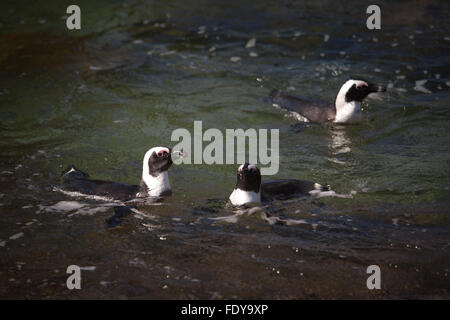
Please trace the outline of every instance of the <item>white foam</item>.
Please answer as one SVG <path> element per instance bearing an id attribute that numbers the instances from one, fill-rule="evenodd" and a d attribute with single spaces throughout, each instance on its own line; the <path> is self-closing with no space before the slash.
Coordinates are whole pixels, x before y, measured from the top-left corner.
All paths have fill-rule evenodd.
<path id="1" fill-rule="evenodd" d="M 243 209 L 235 210 L 233 215 L 224 216 L 212 218 L 208 218 L 215 221 L 221 221 L 230 223 L 234 223 L 238 222 L 239 218 L 244 215 L 250 216 L 258 212 L 263 211 L 266 206 L 262 207 L 258 206 L 254 206 L 254 207 Z"/>
<path id="2" fill-rule="evenodd" d="M 308 224 L 305 220 L 301 219 L 287 219 L 283 221 L 289 226 L 292 225 L 304 224 Z"/>
<path id="3" fill-rule="evenodd" d="M 317 198 L 328 197 L 349 198 L 353 198 L 354 195 L 358 193 L 357 192 L 353 190 L 348 194 L 339 194 L 334 191 L 331 190 L 329 191 L 313 190 L 309 192 L 309 194 Z"/>
<path id="4" fill-rule="evenodd" d="M 199 26 L 198 29 L 198 34 L 202 34 L 205 33 L 206 29 L 206 26 L 202 25 L 203 26 Z"/>
<path id="5" fill-rule="evenodd" d="M 239 219 L 239 217 L 243 215 L 245 212 L 245 210 L 239 210 L 238 212 L 232 215 L 219 217 L 213 218 L 208 218 L 215 221 L 221 221 L 231 223 L 236 223 Z"/>
<path id="6" fill-rule="evenodd" d="M 86 266 L 84 267 L 80 267 L 81 270 L 90 271 L 95 271 L 96 267 L 97 266 Z"/>
<path id="7" fill-rule="evenodd" d="M 425 89 L 425 84 L 428 80 L 426 79 L 422 79 L 424 80 L 417 80 L 415 83 L 415 85 L 414 90 L 417 91 L 425 93 L 432 93 L 431 91 L 426 88 Z"/>
<path id="8" fill-rule="evenodd" d="M 61 201 L 57 203 L 56 204 L 45 208 L 46 211 L 58 211 L 67 212 L 79 209 L 87 205 L 85 203 L 81 203 L 77 201 Z"/>
<path id="9" fill-rule="evenodd" d="M 250 38 L 252 39 L 249 39 L 245 46 L 245 48 L 251 48 L 255 47 L 256 43 L 256 39 L 254 38 Z"/>
<path id="10" fill-rule="evenodd" d="M 67 191 L 54 187 L 53 191 L 61 192 L 67 195 L 77 197 L 84 197 L 90 199 L 104 202 L 106 201 L 108 203 L 103 203 L 102 206 L 92 207 L 87 208 L 88 204 L 85 204 L 75 213 L 83 215 L 92 215 L 98 212 L 103 212 L 107 210 L 112 206 L 120 205 L 127 206 L 127 203 L 142 203 L 146 205 L 163 205 L 159 202 L 152 203 L 147 200 L 149 199 L 136 199 L 129 201 L 125 203 L 121 201 L 110 198 L 92 195 L 88 195 L 77 192 L 71 192 Z M 129 208 L 137 217 L 141 218 L 145 217 L 146 218 L 156 219 L 159 217 L 143 212 L 142 212 L 135 208 Z M 47 207 L 40 205 L 40 209 L 48 211 L 47 209 L 52 207 Z M 156 225 L 154 229 L 158 228 Z M 70 202 L 69 200 L 65 202 Z"/>
<path id="11" fill-rule="evenodd" d="M 111 207 L 109 206 L 99 206 L 97 207 L 84 207 L 76 211 L 76 214 L 90 216 L 95 214 L 99 212 L 104 212 L 111 209 Z M 68 216 L 70 216 L 74 214 L 74 213 L 70 215 Z"/>
<path id="12" fill-rule="evenodd" d="M 170 50 L 172 51 L 168 51 L 160 53 L 160 56 L 164 56 L 171 55 L 175 54 L 177 52 L 174 50 Z"/>
<path id="13" fill-rule="evenodd" d="M 335 158 L 327 158 L 328 161 L 338 164 L 342 165 L 346 164 L 346 162 L 339 160 Z"/>
<path id="14" fill-rule="evenodd" d="M 68 191 L 61 189 L 57 187 L 53 187 L 53 191 L 61 192 L 62 193 L 69 196 L 74 197 L 83 197 L 89 199 L 100 201 L 113 203 L 117 203 L 122 204 L 122 202 L 109 197 L 100 196 L 96 195 L 91 195 L 85 194 L 78 192 L 72 191 Z"/>
<path id="15" fill-rule="evenodd" d="M 21 233 L 17 233 L 9 237 L 10 240 L 15 240 L 22 237 L 24 234 L 23 232 L 19 232 Z"/>
<path id="16" fill-rule="evenodd" d="M 301 219 L 283 219 L 277 216 L 271 216 L 263 215 L 263 219 L 267 222 L 272 225 L 279 223 L 285 224 L 285 225 L 289 226 L 303 224 L 308 224 L 305 220 Z"/>
<path id="17" fill-rule="evenodd" d="M 134 208 L 130 208 L 130 209 L 134 214 L 135 212 L 135 217 L 142 219 L 143 218 L 157 219 L 159 217 L 137 210 L 139 209 Z M 160 227 L 152 224 L 153 229 L 156 229 Z"/>
<path id="18" fill-rule="evenodd" d="M 289 111 L 287 115 L 288 116 L 295 118 L 297 121 L 302 122 L 309 122 L 309 120 L 305 117 L 298 113 L 293 111 Z"/>
<path id="19" fill-rule="evenodd" d="M 103 69 L 103 67 L 99 66 L 90 65 L 89 68 L 91 71 L 98 71 Z"/>
<path id="20" fill-rule="evenodd" d="M 77 201 L 60 201 L 53 205 L 49 206 L 39 205 L 39 211 L 54 212 L 73 212 L 69 216 L 76 214 L 83 215 L 93 215 L 99 212 L 104 212 L 110 209 L 111 206 L 115 206 L 118 204 L 124 205 L 122 202 L 113 200 L 105 197 L 95 196 L 82 194 L 77 192 L 69 192 L 55 187 L 53 191 L 58 191 L 70 196 L 82 197 L 94 200 L 107 201 L 100 206 L 96 205 L 90 205 L 90 204 Z"/>

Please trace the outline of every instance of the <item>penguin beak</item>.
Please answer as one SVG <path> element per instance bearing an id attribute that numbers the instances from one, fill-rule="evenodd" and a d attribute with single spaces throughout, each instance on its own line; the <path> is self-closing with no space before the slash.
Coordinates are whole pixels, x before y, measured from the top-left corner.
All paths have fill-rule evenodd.
<path id="1" fill-rule="evenodd" d="M 386 86 L 379 84 L 369 84 L 369 89 L 370 93 L 381 92 L 385 92 L 386 90 Z"/>
<path id="2" fill-rule="evenodd" d="M 185 151 L 182 150 L 184 149 L 178 150 L 174 150 L 171 148 L 170 147 L 171 153 L 171 157 L 173 160 L 177 160 L 186 157 L 187 155 Z"/>

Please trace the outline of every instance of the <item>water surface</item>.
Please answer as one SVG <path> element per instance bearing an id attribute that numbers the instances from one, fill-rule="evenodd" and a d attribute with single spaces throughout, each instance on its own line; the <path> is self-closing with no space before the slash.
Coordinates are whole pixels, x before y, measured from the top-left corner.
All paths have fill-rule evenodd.
<path id="1" fill-rule="evenodd" d="M 444 1 L 381 1 L 382 30 L 370 31 L 365 26 L 367 3 L 337 3 L 333 1 L 252 1 L 168 1 L 77 1 L 82 11 L 82 30 L 67 31 L 64 18 L 68 1 L 51 2 L 3 1 L 0 12 L 0 297 L 9 298 L 283 299 L 342 298 L 448 298 L 449 248 L 450 111 L 449 106 L 450 73 L 448 54 L 450 47 L 449 4 Z M 341 194 L 357 193 L 351 198 L 302 199 L 275 203 L 262 210 L 222 220 L 211 220 L 236 214 L 223 206 L 235 183 L 236 165 L 188 165 L 171 167 L 170 174 L 174 195 L 162 204 L 145 207 L 112 225 L 107 221 L 114 215 L 114 204 L 69 196 L 52 190 L 66 165 L 74 164 L 96 178 L 138 184 L 144 151 L 155 145 L 175 145 L 169 140 L 173 130 L 184 127 L 192 131 L 194 120 L 203 120 L 203 128 L 280 128 L 280 172 L 272 178 L 301 178 L 325 183 Z M 352 73 L 388 85 L 388 91 L 364 102 L 364 122 L 349 126 L 306 126 L 262 100 L 276 87 L 301 95 L 333 101 L 340 86 Z M 83 267 L 82 290 L 71 291 L 66 288 L 66 267 L 72 263 Z M 366 268 L 374 263 L 382 269 L 382 290 L 368 290 Z M 255 37 L 256 47 L 245 48 L 247 41 Z"/>

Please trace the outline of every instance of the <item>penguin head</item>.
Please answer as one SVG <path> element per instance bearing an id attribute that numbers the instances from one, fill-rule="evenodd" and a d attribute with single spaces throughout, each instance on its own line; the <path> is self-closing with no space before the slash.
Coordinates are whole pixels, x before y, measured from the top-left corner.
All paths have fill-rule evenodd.
<path id="1" fill-rule="evenodd" d="M 261 183 L 261 174 L 259 169 L 256 165 L 245 163 L 240 166 L 237 171 L 237 179 L 236 188 L 245 191 L 252 191 L 259 194 Z"/>
<path id="2" fill-rule="evenodd" d="M 385 92 L 386 88 L 384 85 L 376 84 L 370 82 L 362 79 L 359 77 L 355 77 L 351 79 L 344 83 L 338 95 L 341 94 L 345 96 L 345 102 L 351 102 L 353 101 L 360 102 L 368 96 L 369 94 L 377 92 Z"/>
<path id="3" fill-rule="evenodd" d="M 170 147 L 153 147 L 147 151 L 144 157 L 143 164 L 143 175 L 150 175 L 154 177 L 158 176 L 161 173 L 168 170 L 172 164 L 171 151 Z"/>

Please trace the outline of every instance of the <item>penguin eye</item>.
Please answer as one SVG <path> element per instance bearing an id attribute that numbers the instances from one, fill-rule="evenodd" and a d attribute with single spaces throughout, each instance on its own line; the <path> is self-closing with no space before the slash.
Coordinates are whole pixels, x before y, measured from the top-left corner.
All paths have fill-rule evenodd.
<path id="1" fill-rule="evenodd" d="M 355 85 L 356 89 L 360 90 L 361 89 L 365 89 L 369 86 L 365 83 L 360 83 Z"/>

